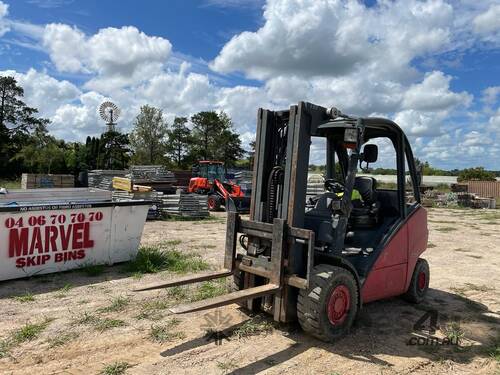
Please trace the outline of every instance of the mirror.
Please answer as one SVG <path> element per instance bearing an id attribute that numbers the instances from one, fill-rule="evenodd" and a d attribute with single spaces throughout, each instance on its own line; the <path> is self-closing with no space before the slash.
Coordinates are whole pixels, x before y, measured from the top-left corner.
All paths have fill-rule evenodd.
<path id="1" fill-rule="evenodd" d="M 378 155 L 378 146 L 374 144 L 368 144 L 364 146 L 362 157 L 362 160 L 367 163 L 373 163 L 377 161 Z"/>

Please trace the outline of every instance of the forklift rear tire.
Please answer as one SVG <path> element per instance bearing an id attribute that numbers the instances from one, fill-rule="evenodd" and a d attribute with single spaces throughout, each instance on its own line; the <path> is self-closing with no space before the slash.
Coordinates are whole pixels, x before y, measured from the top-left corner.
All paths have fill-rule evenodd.
<path id="1" fill-rule="evenodd" d="M 420 303 L 424 299 L 426 294 L 428 290 L 430 278 L 430 271 L 428 262 L 425 259 L 419 258 L 415 266 L 409 288 L 407 292 L 402 297 L 407 301 L 413 303 Z"/>
<path id="2" fill-rule="evenodd" d="M 208 209 L 211 211 L 219 211 L 221 206 L 221 202 L 219 197 L 216 195 L 209 195 L 207 201 Z"/>
<path id="3" fill-rule="evenodd" d="M 244 289 L 244 279 L 245 275 L 244 271 L 239 270 L 235 270 L 233 274 L 231 285 L 231 292 L 235 292 Z M 236 302 L 239 306 L 247 310 L 255 312 L 259 310 L 258 306 L 260 306 L 260 303 L 261 299 L 260 298 L 256 299 L 255 299 L 253 304 L 253 308 L 249 308 L 248 305 L 247 301 L 244 301 Z"/>
<path id="4" fill-rule="evenodd" d="M 340 267 L 323 264 L 320 264 L 313 268 L 310 278 L 310 285 L 308 289 L 301 289 L 298 297 L 297 310 L 299 323 L 304 331 L 323 341 L 330 342 L 336 341 L 348 333 L 356 316 L 358 309 L 358 297 L 359 293 L 356 281 L 352 273 L 348 270 Z"/>

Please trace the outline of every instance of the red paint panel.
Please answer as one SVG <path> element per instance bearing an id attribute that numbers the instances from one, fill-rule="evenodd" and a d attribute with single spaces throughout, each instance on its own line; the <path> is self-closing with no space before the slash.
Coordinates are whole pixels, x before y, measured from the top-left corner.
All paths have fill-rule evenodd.
<path id="1" fill-rule="evenodd" d="M 362 299 L 364 303 L 401 294 L 404 292 L 407 277 L 408 245 L 408 222 L 399 228 L 380 255 L 375 264 L 362 288 Z"/>
<path id="2" fill-rule="evenodd" d="M 406 284 L 404 291 L 408 289 L 416 262 L 420 256 L 427 248 L 428 237 L 427 216 L 427 211 L 422 207 L 418 207 L 409 218 L 407 222 L 408 230 L 408 246 L 409 252 Z"/>
<path id="3" fill-rule="evenodd" d="M 428 236 L 427 221 L 427 212 L 423 207 L 419 207 L 412 214 L 388 243 L 386 247 L 380 255 L 362 288 L 362 297 L 363 303 L 369 302 L 402 294 L 408 289 L 411 278 L 416 262 L 419 257 L 426 249 Z"/>

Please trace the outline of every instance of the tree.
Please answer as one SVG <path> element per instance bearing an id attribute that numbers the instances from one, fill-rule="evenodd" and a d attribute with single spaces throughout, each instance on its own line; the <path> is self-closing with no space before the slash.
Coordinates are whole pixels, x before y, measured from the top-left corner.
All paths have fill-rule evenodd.
<path id="1" fill-rule="evenodd" d="M 49 120 L 37 117 L 38 110 L 28 106 L 20 99 L 24 96 L 24 91 L 22 87 L 18 86 L 17 81 L 12 77 L 0 77 L 0 164 L 5 167 L 1 172 L 14 174 L 21 165 L 16 164 L 20 160 L 14 158 L 26 143 L 31 132 L 37 129 L 41 131 L 45 130 Z"/>
<path id="2" fill-rule="evenodd" d="M 135 118 L 134 128 L 130 136 L 130 143 L 134 152 L 134 162 L 140 164 L 150 164 L 163 163 L 165 159 L 166 146 L 165 139 L 167 132 L 167 126 L 163 118 L 162 110 L 146 105 L 141 107 L 139 115 Z"/>
<path id="3" fill-rule="evenodd" d="M 97 168 L 102 169 L 124 169 L 128 167 L 131 152 L 130 147 L 130 142 L 127 134 L 122 134 L 116 131 L 109 131 L 101 135 L 99 142 L 99 153 L 97 165 Z"/>
<path id="4" fill-rule="evenodd" d="M 166 152 L 168 157 L 174 164 L 178 168 L 186 168 L 189 161 L 190 149 L 192 142 L 191 132 L 187 126 L 188 119 L 185 117 L 176 117 L 170 129 L 167 130 L 167 141 Z"/>
<path id="5" fill-rule="evenodd" d="M 190 117 L 193 124 L 192 138 L 193 136 L 193 151 L 196 156 L 205 160 L 216 159 L 224 161 L 226 166 L 234 166 L 236 161 L 243 156 L 245 152 L 241 146 L 241 141 L 238 134 L 234 132 L 231 118 L 224 112 L 217 113 L 213 111 L 208 112 L 200 112 Z"/>
<path id="6" fill-rule="evenodd" d="M 458 182 L 474 180 L 485 181 L 496 181 L 495 173 L 486 170 L 482 167 L 477 167 L 473 168 L 468 168 L 463 170 L 459 172 L 457 179 Z"/>
<path id="7" fill-rule="evenodd" d="M 193 150 L 196 156 L 205 160 L 213 159 L 213 155 L 216 147 L 221 144 L 218 141 L 218 135 L 222 132 L 224 124 L 221 121 L 218 114 L 214 111 L 206 111 L 204 112 L 199 112 L 191 117 L 191 121 L 193 124 Z"/>

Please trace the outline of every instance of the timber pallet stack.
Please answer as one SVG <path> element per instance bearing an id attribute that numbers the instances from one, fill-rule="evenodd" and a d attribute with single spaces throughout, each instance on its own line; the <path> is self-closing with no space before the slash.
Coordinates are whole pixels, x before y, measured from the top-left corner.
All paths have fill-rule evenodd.
<path id="1" fill-rule="evenodd" d="M 73 175 L 47 174 L 33 174 L 23 173 L 21 181 L 21 188 L 24 189 L 56 188 L 74 188 L 75 180 Z"/>
<path id="2" fill-rule="evenodd" d="M 198 194 L 188 194 L 180 193 L 182 194 L 168 195 L 163 195 L 161 210 L 164 214 L 175 216 L 197 218 L 209 217 L 209 213 L 207 203 L 207 196 Z"/>
<path id="3" fill-rule="evenodd" d="M 93 170 L 88 173 L 88 186 L 90 187 L 99 188 L 105 190 L 113 190 L 113 177 L 124 177 L 129 172 L 126 170 Z"/>
<path id="4" fill-rule="evenodd" d="M 159 165 L 142 165 L 140 166 L 134 166 L 130 167 L 130 177 L 134 184 L 139 185 L 149 186 L 158 191 L 161 191 L 165 193 L 172 193 L 176 191 L 174 186 L 177 182 L 174 174 L 163 166 Z"/>

